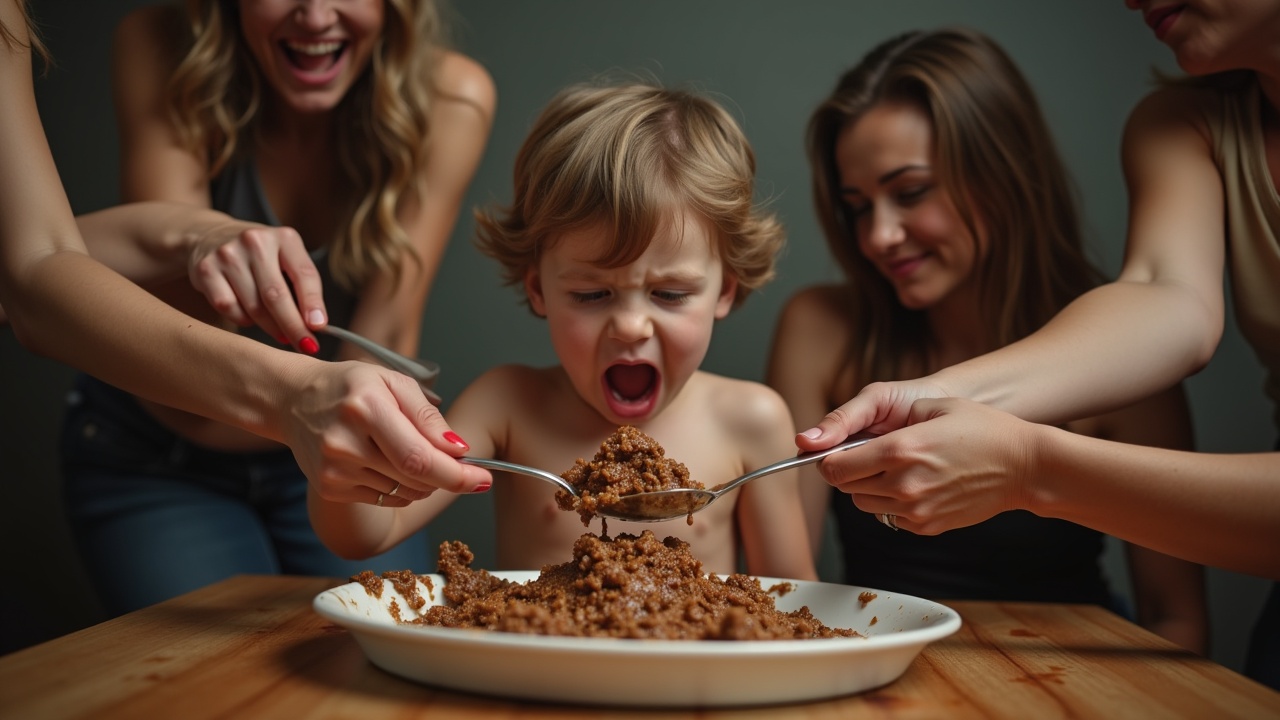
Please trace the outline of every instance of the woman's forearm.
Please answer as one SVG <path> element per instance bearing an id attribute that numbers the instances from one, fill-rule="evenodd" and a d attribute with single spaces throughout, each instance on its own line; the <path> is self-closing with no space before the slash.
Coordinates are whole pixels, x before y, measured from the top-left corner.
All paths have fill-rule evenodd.
<path id="1" fill-rule="evenodd" d="M 1031 444 L 1033 461 L 1027 473 L 1022 506 L 1036 514 L 1073 521 L 1138 545 L 1195 562 L 1268 577 L 1280 577 L 1280 520 L 1280 453 L 1216 454 L 1166 450 L 1089 438 L 1055 428 L 1027 424 L 1027 431 L 1034 434 Z"/>
<path id="2" fill-rule="evenodd" d="M 314 360 L 286 353 L 201 323 L 161 303 L 145 291 L 83 253 L 69 250 L 53 253 L 26 265 L 5 291 L 5 305 L 17 337 L 28 349 L 78 368 L 139 396 L 240 427 L 280 441 L 280 381 Z"/>
<path id="3" fill-rule="evenodd" d="M 950 396 L 971 398 L 1031 421 L 1056 424 L 1113 410 L 1163 390 L 1202 368 L 1212 355 L 1222 333 L 1222 313 L 1204 305 L 1199 295 L 1178 284 L 1117 282 L 1099 287 L 1074 301 L 1038 332 L 1007 347 L 939 371 L 932 377 Z"/>
<path id="4" fill-rule="evenodd" d="M 248 227 L 252 224 L 236 221 L 219 211 L 177 203 L 153 201 L 126 204 L 78 216 L 76 220 L 90 255 L 131 280 L 143 285 L 175 279 L 187 275 L 192 249 L 199 239 L 220 227 Z"/>

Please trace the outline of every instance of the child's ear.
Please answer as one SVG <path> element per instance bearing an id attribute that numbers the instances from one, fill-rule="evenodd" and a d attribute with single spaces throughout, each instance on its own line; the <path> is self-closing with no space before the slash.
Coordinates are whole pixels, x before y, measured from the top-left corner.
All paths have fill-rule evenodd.
<path id="1" fill-rule="evenodd" d="M 727 316 L 733 308 L 738 286 L 738 279 L 731 273 L 725 272 L 720 293 L 716 303 L 715 316 L 716 319 L 722 319 Z"/>
<path id="2" fill-rule="evenodd" d="M 546 317 L 546 305 L 542 290 L 540 276 L 536 267 L 531 267 L 525 272 L 524 283 L 524 287 L 529 305 L 534 314 L 540 317 Z"/>

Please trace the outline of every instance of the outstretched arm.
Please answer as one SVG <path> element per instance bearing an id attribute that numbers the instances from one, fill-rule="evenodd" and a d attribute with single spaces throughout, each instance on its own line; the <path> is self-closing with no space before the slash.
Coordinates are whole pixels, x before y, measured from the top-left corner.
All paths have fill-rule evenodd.
<path id="1" fill-rule="evenodd" d="M 1081 524 L 1141 546 L 1190 561 L 1280 579 L 1280 513 L 1280 453 L 1210 454 L 1146 447 L 1082 436 L 1050 426 L 1030 423 L 983 405 L 962 399 L 926 399 L 915 402 L 906 427 L 823 461 L 823 474 L 866 512 L 895 514 L 902 529 L 929 535 L 974 524 L 1006 510 L 1020 509 Z"/>
<path id="2" fill-rule="evenodd" d="M 326 495 L 372 503 L 378 493 L 401 481 L 416 498 L 438 486 L 461 492 L 489 481 L 488 473 L 451 460 L 464 451 L 443 438 L 448 426 L 410 378 L 364 363 L 331 364 L 283 351 L 204 325 L 171 308 L 88 255 L 54 165 L 35 105 L 26 18 L 15 0 L 0 0 L 0 22 L 17 36 L 17 43 L 0 42 L 0 157 L 0 298 L 19 341 L 31 350 L 69 364 L 140 396 L 209 417 L 289 444 L 310 480 Z"/>
<path id="3" fill-rule="evenodd" d="M 1136 621 L 1145 628 L 1185 648 L 1206 655 L 1209 649 L 1209 617 L 1203 566 L 1132 544 L 1126 544 L 1127 563 L 1132 584 Z M 1190 408 L 1183 385 L 1179 384 L 1162 393 L 1103 416 L 1072 425 L 1070 429 L 1088 435 L 1118 442 L 1177 450 L 1194 450 L 1194 436 Z"/>
<path id="4" fill-rule="evenodd" d="M 915 399 L 965 396 L 1033 421 L 1058 423 L 1107 411 L 1165 389 L 1207 364 L 1222 334 L 1224 308 L 1222 281 L 1225 254 L 1222 185 L 1193 95 L 1182 89 L 1159 91 L 1142 102 L 1129 119 L 1123 145 L 1123 157 L 1130 198 L 1130 222 L 1124 267 L 1119 278 L 1078 298 L 1041 329 L 1017 343 L 914 381 L 871 384 L 796 441 L 805 450 L 825 448 L 864 428 L 882 434 L 903 426 Z"/>
<path id="5" fill-rule="evenodd" d="M 176 285 L 187 290 L 176 297 L 164 298 L 190 314 L 215 322 L 222 318 L 242 327 L 256 324 L 283 343 L 302 347 L 304 339 L 316 340 L 311 332 L 327 323 L 320 275 L 299 234 L 290 227 L 275 227 L 240 220 L 210 208 L 180 202 L 140 201 L 81 215 L 75 219 L 91 255 L 122 275 L 165 297 L 167 286 Z M 193 289 L 204 298 L 199 304 L 181 300 Z"/>

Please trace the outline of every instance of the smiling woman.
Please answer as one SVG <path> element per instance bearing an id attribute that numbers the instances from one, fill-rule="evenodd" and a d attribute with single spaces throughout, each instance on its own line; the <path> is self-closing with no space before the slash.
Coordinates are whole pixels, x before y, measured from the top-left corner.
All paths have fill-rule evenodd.
<path id="1" fill-rule="evenodd" d="M 115 35 L 113 71 L 122 160 L 122 194 L 125 200 L 161 200 L 228 215 L 224 228 L 142 248 L 123 248 L 104 237 L 91 238 L 90 252 L 104 258 L 133 258 L 126 271 L 160 298 L 202 320 L 268 343 L 286 344 L 326 360 L 368 359 L 358 348 L 320 332 L 330 321 L 408 357 L 417 356 L 423 306 L 485 145 L 495 101 L 492 81 L 482 66 L 442 45 L 437 11 L 431 0 L 190 0 L 185 11 L 173 6 L 146 7 L 125 17 Z M 307 481 L 283 446 L 229 426 L 140 399 L 86 375 L 78 380 L 64 427 L 62 453 L 72 530 L 104 603 L 112 613 L 128 611 L 238 573 L 286 573 L 344 576 L 360 570 L 327 550 L 311 530 L 306 517 Z M 370 476 L 359 493 L 330 498 L 372 503 L 406 503 L 422 495 L 385 477 Z M 405 544 L 375 564 L 388 569 L 429 565 L 424 542 Z M 238 232 L 246 220 L 271 231 Z"/>
<path id="2" fill-rule="evenodd" d="M 239 15 L 242 39 L 264 80 L 276 92 L 275 100 L 291 106 L 302 112 L 323 112 L 335 108 L 367 69 L 376 44 L 382 40 L 386 19 L 383 0 L 352 0 L 298 3 L 294 0 L 268 0 L 264 2 L 240 2 Z M 340 14 L 342 22 L 334 22 Z"/>
<path id="3" fill-rule="evenodd" d="M 806 288 L 791 298 L 776 329 L 769 380 L 786 397 L 800 426 L 815 424 L 833 407 L 871 382 L 917 377 L 1025 338 L 1076 297 L 1101 283 L 1101 275 L 1087 260 L 1072 186 L 1031 88 L 1006 53 L 986 36 L 959 27 L 906 33 L 883 42 L 839 78 L 833 90 L 812 114 L 807 138 L 816 206 L 829 251 L 845 272 L 845 283 Z M 938 536 L 895 531 L 912 523 L 877 505 L 878 497 L 856 503 L 819 478 L 813 465 L 803 486 L 815 552 L 829 511 L 834 511 L 849 583 L 926 596 L 1114 604 L 1100 561 L 1105 536 L 1085 527 L 1023 511 L 1006 513 Z M 1140 622 L 1154 631 L 1197 652 L 1206 650 L 1207 628 L 1205 592 L 1201 567 L 1135 546 L 1128 549 Z M 1072 432 L 1134 443 L 1189 448 L 1191 443 L 1190 417 L 1180 385 L 1129 407 L 1065 425 Z"/>

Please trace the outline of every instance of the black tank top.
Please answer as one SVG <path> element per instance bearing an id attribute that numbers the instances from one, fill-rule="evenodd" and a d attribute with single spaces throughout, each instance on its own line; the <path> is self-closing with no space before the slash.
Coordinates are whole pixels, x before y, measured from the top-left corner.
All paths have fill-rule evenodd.
<path id="1" fill-rule="evenodd" d="M 833 488 L 832 498 L 848 584 L 934 599 L 959 599 L 1091 603 L 1109 607 L 1112 599 L 1098 562 L 1105 543 L 1103 534 L 1063 520 L 1043 518 L 1026 511 L 1008 511 L 977 525 L 949 531 L 936 536 L 924 536 L 905 531 L 894 531 L 879 522 L 875 515 L 858 510 L 848 495 Z"/>
<path id="2" fill-rule="evenodd" d="M 230 162 L 209 184 L 212 208 L 241 220 L 273 226 L 282 225 L 266 198 L 255 164 L 250 157 L 241 157 Z M 329 267 L 329 247 L 325 245 L 309 252 L 320 274 L 330 324 L 341 327 L 347 327 L 354 312 L 357 296 L 340 288 Z M 317 335 L 321 350 L 317 355 L 324 359 L 333 359 L 341 343 L 329 335 Z M 237 332 L 276 346 L 280 345 L 254 326 Z"/>

